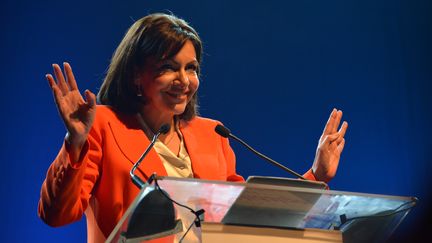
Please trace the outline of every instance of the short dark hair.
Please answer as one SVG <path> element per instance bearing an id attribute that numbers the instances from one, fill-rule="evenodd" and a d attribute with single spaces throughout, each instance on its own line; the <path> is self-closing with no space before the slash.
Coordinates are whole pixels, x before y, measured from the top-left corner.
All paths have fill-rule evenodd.
<path id="1" fill-rule="evenodd" d="M 196 31 L 185 21 L 173 15 L 159 13 L 155 13 L 144 17 L 135 22 L 129 29 L 114 53 L 106 76 L 99 91 L 97 96 L 100 104 L 109 105 L 121 112 L 128 113 L 134 113 L 139 112 L 140 107 L 146 102 L 142 97 L 137 97 L 137 88 L 134 82 L 137 74 L 135 70 L 141 70 L 145 68 L 146 61 L 150 58 L 157 60 L 162 60 L 174 57 L 188 40 L 191 41 L 195 49 L 197 61 L 201 64 L 202 48 L 202 43 Z M 189 120 L 196 116 L 198 111 L 198 106 L 197 91 L 187 105 L 183 114 L 179 115 L 179 119 Z M 198 66 L 197 72 L 199 76 L 200 71 Z"/>

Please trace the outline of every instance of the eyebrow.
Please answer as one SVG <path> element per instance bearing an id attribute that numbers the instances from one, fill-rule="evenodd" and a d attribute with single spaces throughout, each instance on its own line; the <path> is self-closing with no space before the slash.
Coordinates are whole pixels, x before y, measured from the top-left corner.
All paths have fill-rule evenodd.
<path id="1" fill-rule="evenodd" d="M 177 65 L 179 65 L 179 63 L 174 60 L 170 58 L 171 59 L 166 59 L 161 61 L 160 64 L 162 64 L 168 62 L 173 63 Z M 195 65 L 199 66 L 199 62 L 195 59 L 191 61 L 186 64 L 187 65 L 191 64 L 195 64 Z"/>

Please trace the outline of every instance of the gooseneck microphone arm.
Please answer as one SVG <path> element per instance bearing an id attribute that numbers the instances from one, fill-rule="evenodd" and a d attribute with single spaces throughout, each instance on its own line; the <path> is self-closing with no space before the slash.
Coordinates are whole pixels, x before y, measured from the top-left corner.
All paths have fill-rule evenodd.
<path id="1" fill-rule="evenodd" d="M 219 124 L 215 127 L 216 134 L 217 133 L 223 137 L 228 138 L 232 138 L 240 143 L 247 148 L 252 152 L 268 162 L 295 176 L 303 180 L 307 180 L 306 178 L 294 171 L 277 162 L 263 154 L 257 151 L 245 142 L 231 133 L 231 131 L 227 128 Z"/>
<path id="2" fill-rule="evenodd" d="M 143 181 L 143 180 L 136 175 L 134 174 L 135 170 L 139 167 L 140 164 L 150 151 L 151 149 L 154 145 L 158 138 L 161 134 L 166 134 L 170 129 L 170 125 L 168 124 L 163 124 L 158 131 L 153 137 L 151 142 L 135 164 L 134 165 L 131 170 L 130 173 L 131 178 L 133 183 L 140 189 L 147 183 Z"/>

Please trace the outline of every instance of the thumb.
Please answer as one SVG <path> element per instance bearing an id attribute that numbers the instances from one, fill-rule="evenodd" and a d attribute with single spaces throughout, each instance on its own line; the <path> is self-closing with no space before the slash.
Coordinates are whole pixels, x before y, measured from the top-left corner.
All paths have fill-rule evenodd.
<path id="1" fill-rule="evenodd" d="M 95 94 L 91 92 L 91 91 L 87 89 L 86 91 L 85 89 L 85 92 L 86 102 L 89 107 L 92 108 L 96 105 L 96 98 Z"/>
<path id="2" fill-rule="evenodd" d="M 325 137 L 324 142 L 325 143 L 331 143 L 339 138 L 340 134 L 338 133 L 333 133 L 335 134 L 328 135 Z"/>

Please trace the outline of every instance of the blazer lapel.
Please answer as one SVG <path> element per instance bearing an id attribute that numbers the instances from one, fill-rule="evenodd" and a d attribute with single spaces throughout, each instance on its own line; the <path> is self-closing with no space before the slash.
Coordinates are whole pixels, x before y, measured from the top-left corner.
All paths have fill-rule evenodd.
<path id="1" fill-rule="evenodd" d="M 180 123 L 180 129 L 182 133 L 184 138 L 185 146 L 187 150 L 192 163 L 192 167 L 194 175 L 194 178 L 209 179 L 214 179 L 215 180 L 220 179 L 218 174 L 219 170 L 218 165 L 214 160 L 217 159 L 214 152 L 208 151 L 214 149 L 217 145 L 212 143 L 213 140 L 205 135 L 205 132 L 201 131 L 204 129 L 195 124 L 194 125 L 194 120 L 188 122 L 182 121 Z"/>

